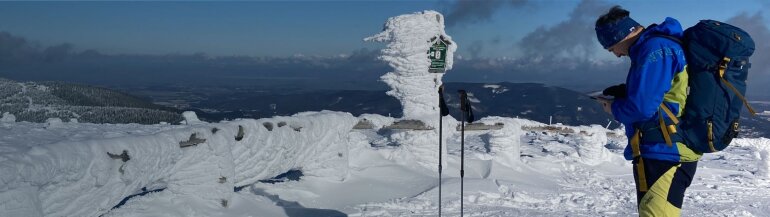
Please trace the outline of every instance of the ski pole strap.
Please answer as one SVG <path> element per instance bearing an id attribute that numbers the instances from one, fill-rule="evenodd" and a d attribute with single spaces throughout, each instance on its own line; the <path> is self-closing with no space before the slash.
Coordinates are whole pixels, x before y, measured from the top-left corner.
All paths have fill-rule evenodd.
<path id="1" fill-rule="evenodd" d="M 643 158 L 641 157 L 640 148 L 640 143 L 641 131 L 638 129 L 636 129 L 634 134 L 632 137 L 630 142 L 632 147 L 633 157 L 636 161 L 636 173 L 637 173 L 639 192 L 646 192 L 648 189 L 645 173 Z"/>

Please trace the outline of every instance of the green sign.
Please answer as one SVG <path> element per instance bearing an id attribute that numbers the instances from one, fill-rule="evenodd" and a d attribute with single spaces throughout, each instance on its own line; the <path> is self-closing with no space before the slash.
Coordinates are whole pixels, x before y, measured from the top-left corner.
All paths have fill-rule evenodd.
<path id="1" fill-rule="evenodd" d="M 432 39 L 433 43 L 428 52 L 428 56 L 431 61 L 430 67 L 429 68 L 429 72 L 434 73 L 444 73 L 446 70 L 446 58 L 447 54 L 448 42 L 442 37 Z"/>

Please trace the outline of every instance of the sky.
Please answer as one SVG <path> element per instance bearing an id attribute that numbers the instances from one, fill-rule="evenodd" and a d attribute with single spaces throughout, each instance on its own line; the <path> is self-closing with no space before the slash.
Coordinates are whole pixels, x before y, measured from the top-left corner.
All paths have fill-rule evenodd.
<path id="1" fill-rule="evenodd" d="M 204 53 L 216 56 L 238 55 L 255 56 L 329 55 L 348 54 L 354 50 L 377 46 L 362 41 L 363 38 L 377 33 L 388 17 L 425 10 L 436 10 L 447 15 L 447 33 L 453 36 L 460 46 L 458 53 L 467 57 L 511 57 L 521 54 L 515 44 L 528 34 L 540 28 L 547 28 L 569 19 L 569 13 L 581 2 L 576 0 L 525 1 L 479 1 L 465 3 L 453 1 L 266 1 L 244 2 L 0 2 L 0 30 L 46 45 L 70 43 L 79 49 L 91 49 L 110 54 L 171 54 Z M 729 1 L 725 0 L 711 1 L 654 1 L 609 1 L 607 5 L 618 4 L 631 11 L 634 18 L 642 24 L 660 22 L 666 16 L 676 17 L 685 27 L 694 24 L 697 20 L 706 18 L 724 20 L 742 12 L 754 13 L 769 7 L 758 0 Z"/>
<path id="2" fill-rule="evenodd" d="M 454 69 L 444 77 L 446 81 L 477 82 L 536 82 L 582 90 L 598 88 L 623 82 L 629 64 L 627 58 L 618 59 L 598 45 L 593 27 L 596 18 L 614 5 L 620 5 L 631 12 L 631 16 L 644 26 L 661 22 L 668 16 L 678 19 L 685 28 L 704 18 L 725 21 L 747 30 L 757 42 L 749 84 L 749 92 L 768 93 L 770 89 L 767 85 L 756 85 L 770 82 L 770 61 L 757 61 L 770 58 L 770 26 L 770 1 L 756 0 L 609 1 L 605 0 L 461 0 L 403 1 L 316 1 L 252 1 L 180 2 L 176 1 L 84 2 L 0 2 L 0 76 L 18 80 L 65 80 L 95 84 L 158 81 L 166 81 L 185 76 L 208 83 L 215 76 L 234 78 L 274 78 L 311 79 L 327 77 L 334 81 L 346 78 L 374 82 L 391 68 L 375 58 L 384 44 L 373 42 L 363 42 L 363 38 L 379 33 L 388 17 L 428 10 L 435 10 L 445 15 L 446 31 L 458 45 Z M 344 81 L 362 87 L 372 86 L 358 81 Z M 153 78 L 141 80 L 143 76 Z"/>

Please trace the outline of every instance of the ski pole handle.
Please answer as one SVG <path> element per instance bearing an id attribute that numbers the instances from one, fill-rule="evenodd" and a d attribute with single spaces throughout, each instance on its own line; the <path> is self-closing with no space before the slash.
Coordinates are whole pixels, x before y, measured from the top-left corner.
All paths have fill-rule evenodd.
<path id="1" fill-rule="evenodd" d="M 440 116 L 445 116 L 449 115 L 449 111 L 445 100 L 444 97 L 444 88 L 443 83 L 439 88 L 438 92 L 439 96 L 439 102 Z"/>
<path id="2" fill-rule="evenodd" d="M 468 107 L 468 103 L 467 94 L 465 90 L 458 90 L 459 95 L 460 99 L 460 107 L 461 111 L 466 112 L 467 112 L 469 108 Z"/>

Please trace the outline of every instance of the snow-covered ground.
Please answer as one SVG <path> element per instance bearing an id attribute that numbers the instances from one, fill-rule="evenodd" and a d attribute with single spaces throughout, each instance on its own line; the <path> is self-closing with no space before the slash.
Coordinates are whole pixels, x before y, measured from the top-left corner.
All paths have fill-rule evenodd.
<path id="1" fill-rule="evenodd" d="M 294 116 L 254 120 L 248 119 L 217 123 L 194 122 L 189 125 L 104 125 L 81 123 L 0 123 L 0 216 L 380 216 L 436 216 L 438 212 L 438 130 L 418 131 L 384 130 L 380 128 L 393 122 L 392 118 L 375 115 L 352 116 L 346 112 L 305 112 Z M 464 207 L 466 216 L 626 216 L 635 214 L 635 197 L 630 163 L 622 159 L 621 152 L 626 143 L 621 131 L 610 131 L 598 126 L 551 126 L 520 119 L 489 117 L 480 122 L 506 124 L 502 130 L 465 132 L 465 178 Z M 683 216 L 764 216 L 770 213 L 770 182 L 768 178 L 770 139 L 740 139 L 724 152 L 706 155 L 701 162 L 692 187 L 687 191 Z M 443 134 L 446 138 L 443 179 L 443 215 L 458 216 L 460 204 L 459 190 L 460 134 L 455 129 L 457 121 L 446 117 Z M 292 169 L 301 170 L 304 175 L 299 180 L 273 183 L 259 182 Z M 110 209 L 127 196 L 141 192 L 142 188 L 166 190 L 132 198 L 122 208 Z M 364 117 L 374 123 L 375 129 L 353 130 L 351 126 Z M 180 142 L 188 146 L 193 132 L 199 140 L 196 145 L 180 148 Z M 130 159 L 125 161 L 119 156 L 124 150 Z M 239 141 L 238 126 L 244 129 Z M 244 189 L 235 193 L 234 186 Z"/>

